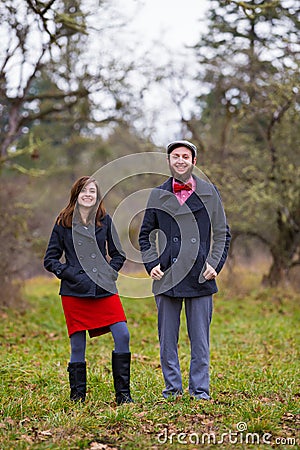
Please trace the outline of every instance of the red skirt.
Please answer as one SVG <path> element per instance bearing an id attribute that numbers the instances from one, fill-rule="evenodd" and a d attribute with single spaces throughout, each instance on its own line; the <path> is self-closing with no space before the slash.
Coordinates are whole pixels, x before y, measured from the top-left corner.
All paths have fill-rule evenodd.
<path id="1" fill-rule="evenodd" d="M 109 326 L 118 322 L 126 321 L 126 317 L 122 305 L 120 298 L 118 294 L 115 294 L 107 297 L 97 298 L 82 298 L 71 296 L 62 296 L 62 304 L 65 316 L 69 336 L 76 332 L 81 331 L 88 330 L 90 337 L 98 336 L 110 332 Z"/>

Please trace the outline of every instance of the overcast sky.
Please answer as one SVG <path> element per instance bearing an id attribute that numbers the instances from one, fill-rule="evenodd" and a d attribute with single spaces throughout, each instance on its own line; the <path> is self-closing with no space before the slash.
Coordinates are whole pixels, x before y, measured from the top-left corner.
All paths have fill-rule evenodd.
<path id="1" fill-rule="evenodd" d="M 174 48 L 187 44 L 192 44 L 196 42 L 199 37 L 199 19 L 205 17 L 208 5 L 208 0 L 186 0 L 182 1 L 176 0 L 115 0 L 130 18 L 134 13 L 134 19 L 129 27 L 135 29 L 137 33 L 145 40 L 152 40 L 160 37 L 166 43 Z"/>
<path id="2" fill-rule="evenodd" d="M 200 36 L 205 30 L 205 25 L 200 23 L 200 19 L 204 21 L 210 0 L 113 0 L 116 10 L 129 19 L 122 31 L 117 33 L 121 48 L 124 40 L 130 40 L 130 35 L 137 44 L 134 48 L 134 54 L 136 58 L 143 58 L 143 52 L 152 55 L 155 66 L 164 65 L 169 58 L 178 60 L 178 64 L 189 66 L 192 71 L 195 64 L 194 54 L 185 50 L 185 45 L 192 45 L 199 41 Z M 149 93 L 148 97 L 149 107 L 144 113 L 150 118 L 154 116 L 157 124 L 156 128 L 151 137 L 157 145 L 164 145 L 170 140 L 180 137 L 178 123 L 180 118 L 179 114 L 171 100 L 167 89 L 161 85 L 161 89 L 157 88 Z M 192 92 L 190 98 L 186 98 L 186 108 L 191 104 Z M 153 106 L 157 110 L 154 115 L 151 110 Z"/>

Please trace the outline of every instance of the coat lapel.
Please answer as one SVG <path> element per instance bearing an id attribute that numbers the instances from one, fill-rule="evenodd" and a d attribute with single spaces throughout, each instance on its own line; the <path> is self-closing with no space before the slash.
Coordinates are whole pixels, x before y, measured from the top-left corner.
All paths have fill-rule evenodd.
<path id="1" fill-rule="evenodd" d="M 194 176 L 194 177 L 196 181 L 196 188 L 194 193 L 187 199 L 186 203 L 190 210 L 194 212 L 199 210 L 206 206 L 209 201 L 210 201 L 211 197 L 213 194 L 211 185 L 207 182 L 199 178 Z"/>
<path id="2" fill-rule="evenodd" d="M 211 198 L 213 194 L 212 190 L 212 186 L 207 182 L 199 178 L 194 176 L 196 183 L 196 188 L 192 195 L 188 198 L 186 202 L 181 205 L 178 201 L 175 194 L 172 191 L 172 178 L 169 178 L 160 188 L 161 192 L 159 197 L 162 203 L 162 209 L 168 212 L 173 215 L 185 214 L 191 212 L 195 212 L 201 209 L 208 203 Z"/>
<path id="3" fill-rule="evenodd" d="M 178 201 L 176 197 L 172 191 L 172 178 L 170 178 L 161 186 L 160 190 L 159 197 L 161 203 L 161 207 L 164 211 L 168 212 L 172 215 L 176 215 L 181 206 Z"/>

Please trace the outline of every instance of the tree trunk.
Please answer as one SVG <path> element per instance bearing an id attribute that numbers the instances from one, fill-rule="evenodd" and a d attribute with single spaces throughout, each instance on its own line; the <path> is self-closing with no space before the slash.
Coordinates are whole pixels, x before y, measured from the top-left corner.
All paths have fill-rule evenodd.
<path id="1" fill-rule="evenodd" d="M 291 214 L 287 214 L 287 210 L 277 210 L 277 222 L 279 234 L 276 242 L 271 249 L 273 261 L 268 274 L 263 279 L 263 284 L 270 286 L 277 286 L 283 282 L 288 280 L 288 274 L 290 269 L 293 265 L 298 255 L 300 243 L 300 231 Z"/>
<path id="2" fill-rule="evenodd" d="M 268 274 L 263 276 L 262 283 L 265 286 L 275 287 L 283 283 L 283 282 L 287 280 L 288 269 L 289 269 L 288 265 L 288 261 L 284 261 L 284 260 L 281 255 L 273 253 L 273 261 Z"/>

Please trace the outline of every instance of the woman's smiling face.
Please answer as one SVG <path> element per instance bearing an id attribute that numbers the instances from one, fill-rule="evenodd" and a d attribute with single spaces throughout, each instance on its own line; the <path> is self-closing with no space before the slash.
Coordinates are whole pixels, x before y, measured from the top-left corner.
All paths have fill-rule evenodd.
<path id="1" fill-rule="evenodd" d="M 85 185 L 81 191 L 78 196 L 78 203 L 79 207 L 89 208 L 95 205 L 97 200 L 97 188 L 94 182 L 91 182 L 86 185 Z"/>

